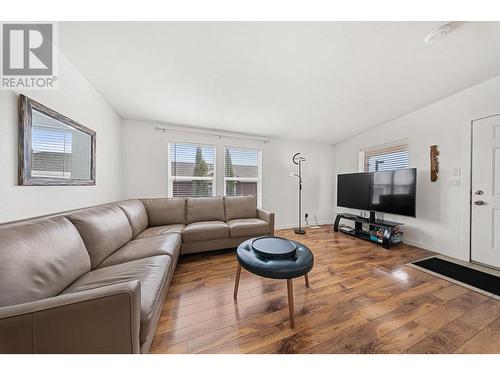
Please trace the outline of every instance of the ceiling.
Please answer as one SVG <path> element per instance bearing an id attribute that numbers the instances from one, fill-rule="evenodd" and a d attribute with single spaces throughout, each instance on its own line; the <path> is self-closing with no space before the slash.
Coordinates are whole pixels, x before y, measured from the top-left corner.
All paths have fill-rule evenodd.
<path id="1" fill-rule="evenodd" d="M 423 41 L 426 35 L 442 23 L 438 22 L 120 22 L 64 22 L 59 24 L 59 47 L 66 56 L 107 100 L 123 118 L 146 120 L 267 136 L 334 143 L 338 142 L 500 74 L 500 22 L 475 22 L 455 23 L 452 32 L 432 45 L 425 45 Z"/>

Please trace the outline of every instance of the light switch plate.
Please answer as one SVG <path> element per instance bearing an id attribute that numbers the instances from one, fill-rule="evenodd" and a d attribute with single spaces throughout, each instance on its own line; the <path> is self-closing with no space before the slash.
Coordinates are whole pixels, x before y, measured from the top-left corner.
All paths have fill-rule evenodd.
<path id="1" fill-rule="evenodd" d="M 448 186 L 451 187 L 459 187 L 460 185 L 460 179 L 450 179 L 448 183 Z"/>
<path id="2" fill-rule="evenodd" d="M 453 168 L 452 171 L 452 176 L 460 176 L 461 172 L 461 169 L 459 168 Z"/>

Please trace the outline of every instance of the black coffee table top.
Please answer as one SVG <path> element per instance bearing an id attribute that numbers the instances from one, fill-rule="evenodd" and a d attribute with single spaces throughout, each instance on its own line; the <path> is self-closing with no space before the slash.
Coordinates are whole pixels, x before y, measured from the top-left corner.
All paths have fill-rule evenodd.
<path id="1" fill-rule="evenodd" d="M 277 279 L 290 279 L 305 275 L 312 269 L 314 261 L 313 253 L 304 245 L 296 241 L 279 238 L 265 237 L 246 240 L 239 245 L 236 252 L 236 256 L 239 263 L 246 270 L 259 276 Z M 269 244 L 278 245 L 276 248 L 282 251 L 278 258 L 269 256 L 269 253 L 262 254 L 252 246 L 257 241 L 257 247 L 267 251 L 272 251 L 262 246 Z M 294 249 L 290 255 L 283 256 L 293 245 Z M 288 241 L 291 245 L 286 244 L 280 240 Z M 273 241 L 278 239 L 281 241 Z"/>
<path id="2" fill-rule="evenodd" d="M 296 245 L 290 241 L 284 238 L 278 237 L 263 237 L 252 240 L 252 247 L 255 252 L 264 257 L 269 258 L 288 258 L 292 256 L 296 253 Z"/>

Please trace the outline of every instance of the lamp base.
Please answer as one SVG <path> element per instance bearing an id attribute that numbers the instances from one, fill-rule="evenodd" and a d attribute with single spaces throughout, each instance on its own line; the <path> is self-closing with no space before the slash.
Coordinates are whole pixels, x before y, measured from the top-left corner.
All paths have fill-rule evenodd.
<path id="1" fill-rule="evenodd" d="M 302 234 L 300 235 L 306 234 L 305 230 L 301 228 L 295 228 L 294 231 L 297 234 Z"/>

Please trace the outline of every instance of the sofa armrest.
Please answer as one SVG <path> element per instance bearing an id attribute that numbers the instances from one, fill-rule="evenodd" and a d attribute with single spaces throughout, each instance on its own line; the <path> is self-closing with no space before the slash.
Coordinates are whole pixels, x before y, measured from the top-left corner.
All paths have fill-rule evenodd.
<path id="1" fill-rule="evenodd" d="M 139 281 L 130 281 L 101 287 L 85 291 L 65 294 L 37 301 L 0 308 L 0 353 L 140 353 L 139 337 L 140 321 L 140 286 Z"/>
<path id="2" fill-rule="evenodd" d="M 274 235 L 275 217 L 275 213 L 263 210 L 258 208 L 257 211 L 257 217 L 262 220 L 266 221 L 269 225 L 270 229 L 270 233 L 273 237 Z"/>

